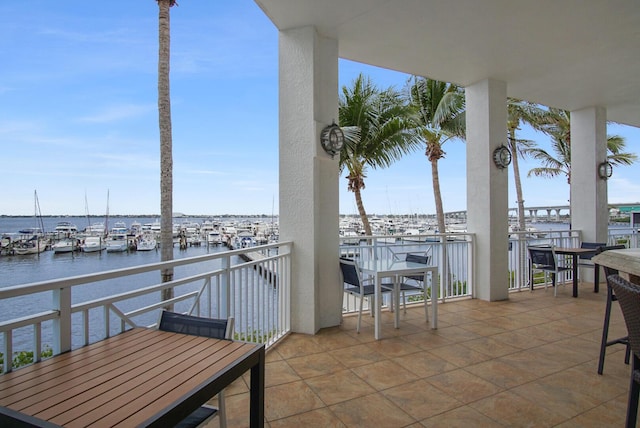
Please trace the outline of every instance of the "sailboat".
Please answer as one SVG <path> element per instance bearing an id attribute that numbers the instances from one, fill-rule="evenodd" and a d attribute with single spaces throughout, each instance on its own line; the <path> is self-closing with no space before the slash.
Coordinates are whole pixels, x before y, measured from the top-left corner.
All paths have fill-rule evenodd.
<path id="1" fill-rule="evenodd" d="M 46 250 L 48 243 L 44 236 L 44 226 L 40 209 L 37 193 L 34 189 L 34 217 L 35 227 L 26 229 L 20 232 L 27 232 L 23 238 L 13 242 L 12 247 L 13 253 L 19 255 L 38 254 Z"/>

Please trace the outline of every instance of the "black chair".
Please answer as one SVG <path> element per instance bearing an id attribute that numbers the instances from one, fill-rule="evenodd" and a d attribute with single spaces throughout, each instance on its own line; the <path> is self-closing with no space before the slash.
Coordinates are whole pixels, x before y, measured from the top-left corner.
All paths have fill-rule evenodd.
<path id="1" fill-rule="evenodd" d="M 604 319 L 598 367 L 598 374 L 602 375 L 603 371 L 606 349 L 607 347 L 617 344 L 622 344 L 626 346 L 625 359 L 625 363 L 628 364 L 630 359 L 630 349 L 628 336 L 617 338 L 612 340 L 608 340 L 608 333 L 610 321 L 612 302 L 613 302 L 618 300 L 610 284 L 609 277 L 612 275 L 617 275 L 618 271 L 615 269 L 607 267 L 603 267 L 607 281 L 607 294 Z M 626 247 L 623 245 L 616 245 L 618 246 L 601 247 L 600 252 L 613 249 L 622 249 Z"/>
<path id="2" fill-rule="evenodd" d="M 411 275 L 403 277 L 400 283 L 400 291 L 402 295 L 404 312 L 406 313 L 406 292 L 417 292 L 423 295 L 424 300 L 425 316 L 426 321 L 428 322 L 428 308 L 427 303 L 428 299 L 427 292 L 427 288 L 422 275 Z M 405 255 L 405 261 L 428 265 L 430 261 L 430 256 L 408 253 Z M 393 290 L 393 284 L 383 284 L 383 287 L 391 291 Z"/>
<path id="3" fill-rule="evenodd" d="M 340 259 L 340 266 L 343 278 L 344 288 L 344 292 L 350 295 L 356 296 L 359 300 L 359 307 L 357 325 L 357 333 L 360 332 L 361 321 L 364 299 L 369 297 L 375 294 L 375 285 L 371 280 L 363 281 L 361 271 L 353 259 L 342 257 Z M 389 292 L 388 288 L 384 287 L 381 287 L 381 293 Z M 369 305 L 372 310 L 373 307 L 373 302 L 369 301 Z"/>
<path id="4" fill-rule="evenodd" d="M 551 275 L 552 284 L 554 288 L 554 296 L 557 295 L 556 281 L 559 273 L 569 271 L 573 268 L 569 266 L 558 264 L 558 259 L 553 247 L 529 246 L 528 248 L 530 264 L 530 287 L 533 292 L 534 285 L 534 272 L 539 271 L 544 273 L 544 279 L 545 291 L 547 287 L 547 274 Z"/>
<path id="5" fill-rule="evenodd" d="M 591 259 L 597 254 L 601 247 L 605 247 L 608 243 L 588 242 L 581 242 L 580 248 L 583 248 L 597 250 L 591 254 L 580 254 L 578 257 L 578 267 L 589 268 L 594 268 L 594 264 Z"/>
<path id="6" fill-rule="evenodd" d="M 613 275 L 607 277 L 608 281 L 618 299 L 623 315 L 629 336 L 629 342 L 633 356 L 626 420 L 626 427 L 636 427 L 638 404 L 640 393 L 640 286 L 631 283 L 618 275 Z"/>
<path id="7" fill-rule="evenodd" d="M 232 339 L 234 322 L 234 318 L 224 319 L 216 319 L 200 317 L 162 310 L 158 324 L 159 330 L 220 339 Z M 226 411 L 225 407 L 224 390 L 218 394 L 218 408 L 205 404 L 201 406 L 175 426 L 181 428 L 190 428 L 202 426 L 206 424 L 215 417 L 219 416 L 220 428 L 226 428 Z"/>

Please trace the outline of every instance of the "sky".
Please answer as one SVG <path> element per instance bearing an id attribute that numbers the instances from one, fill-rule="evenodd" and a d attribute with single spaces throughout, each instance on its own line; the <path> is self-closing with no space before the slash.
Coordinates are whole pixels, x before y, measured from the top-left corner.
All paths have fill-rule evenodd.
<path id="1" fill-rule="evenodd" d="M 102 215 L 108 211 L 110 215 L 156 215 L 160 213 L 159 135 L 157 105 L 157 60 L 158 8 L 155 0 L 117 0 L 106 2 L 79 0 L 22 0 L 0 2 L 0 150 L 1 156 L 0 215 L 33 215 L 35 210 L 34 191 L 42 215 Z M 253 1 L 182 1 L 171 10 L 171 95 L 173 143 L 173 211 L 190 215 L 257 214 L 278 214 L 278 31 Z M 423 150 L 417 150 L 386 169 L 369 170 L 362 195 L 365 208 L 370 214 L 431 214 L 435 213 L 430 169 Z M 453 141 L 445 143 L 446 157 L 439 162 L 444 211 L 466 210 L 465 142 Z M 526 178 L 526 172 L 538 165 L 527 159 L 521 165 L 525 206 L 568 205 L 569 187 L 565 178 Z M 402 89 L 409 75 L 340 59 L 339 86 L 349 85 L 360 72 L 370 77 L 378 87 Z M 608 183 L 609 202 L 640 202 L 640 166 L 617 167 Z M 612 124 L 607 133 L 626 137 L 628 152 L 640 153 L 640 129 Z M 343 174 L 340 180 L 340 214 L 357 214 L 355 202 Z M 550 147 L 546 136 L 526 128 L 517 136 L 534 140 L 542 148 Z M 516 206 L 515 192 L 510 175 L 509 207 Z"/>

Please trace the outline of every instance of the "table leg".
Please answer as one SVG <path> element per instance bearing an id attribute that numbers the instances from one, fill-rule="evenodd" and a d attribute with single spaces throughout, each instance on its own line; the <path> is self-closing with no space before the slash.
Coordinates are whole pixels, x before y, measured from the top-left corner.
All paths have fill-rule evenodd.
<path id="1" fill-rule="evenodd" d="M 432 318 L 431 329 L 437 329 L 437 323 L 438 301 L 438 292 L 436 283 L 438 282 L 436 280 L 437 276 L 437 272 L 431 270 L 431 286 L 432 312 Z"/>
<path id="2" fill-rule="evenodd" d="M 394 326 L 397 330 L 399 328 L 399 324 L 400 302 L 399 303 L 400 296 L 400 289 L 399 280 L 398 276 L 394 276 L 394 292 L 395 308 L 391 308 L 395 310 L 394 319 Z"/>
<path id="3" fill-rule="evenodd" d="M 260 350 L 259 362 L 251 368 L 250 381 L 251 386 L 250 393 L 250 427 L 253 428 L 264 427 L 264 402 L 265 380 L 265 352 L 264 347 Z"/>
<path id="4" fill-rule="evenodd" d="M 375 277 L 375 294 L 374 292 L 375 297 L 374 320 L 374 336 L 376 340 L 380 339 L 381 319 L 381 282 L 380 277 L 376 272 Z"/>
<path id="5" fill-rule="evenodd" d="M 577 253 L 572 255 L 573 281 L 573 297 L 576 298 L 578 297 L 578 257 Z"/>
<path id="6" fill-rule="evenodd" d="M 600 267 L 598 264 L 594 264 L 594 293 L 598 293 L 599 291 L 599 285 L 600 277 L 599 273 L 600 271 Z"/>

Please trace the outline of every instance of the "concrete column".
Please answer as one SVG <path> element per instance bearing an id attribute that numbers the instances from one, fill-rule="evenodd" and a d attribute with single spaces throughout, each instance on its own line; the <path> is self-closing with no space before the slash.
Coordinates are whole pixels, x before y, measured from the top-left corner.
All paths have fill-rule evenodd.
<path id="1" fill-rule="evenodd" d="M 608 232 L 607 181 L 599 178 L 598 171 L 598 165 L 606 160 L 607 153 L 606 144 L 606 112 L 604 108 L 598 107 L 593 107 L 571 112 L 571 224 L 573 229 L 582 230 L 582 240 L 592 242 L 607 242 Z"/>
<path id="2" fill-rule="evenodd" d="M 476 268 L 474 285 L 477 298 L 490 301 L 503 300 L 508 298 L 508 168 L 500 169 L 493 163 L 493 150 L 506 142 L 507 124 L 506 83 L 489 79 L 474 84 L 466 88 L 467 164 L 467 193 L 468 231 L 476 234 L 475 264 Z"/>
<path id="3" fill-rule="evenodd" d="M 313 27 L 303 27 L 279 32 L 279 96 L 280 100 L 279 123 L 280 134 L 279 151 L 279 224 L 281 241 L 293 241 L 291 289 L 291 325 L 292 331 L 313 334 L 323 327 L 339 325 L 341 321 L 343 286 L 340 281 L 338 257 L 339 239 L 339 218 L 338 159 L 332 159 L 321 147 L 319 137 L 322 129 L 338 119 L 338 45 L 337 40 L 320 37 Z"/>

